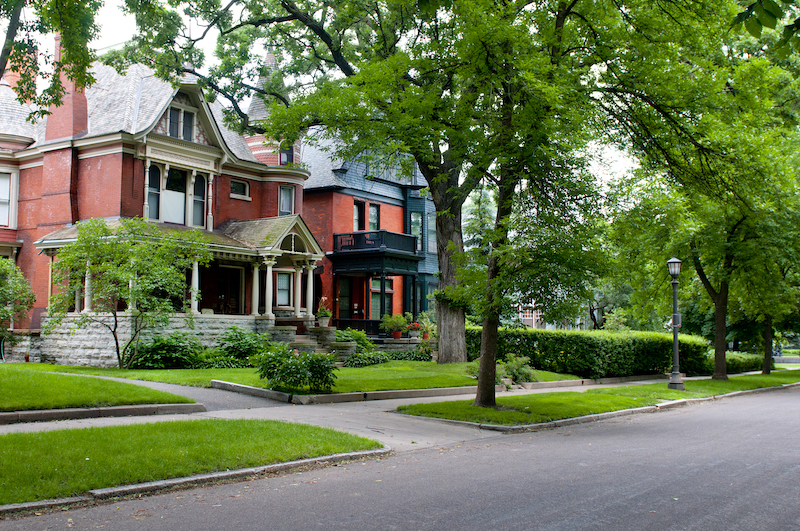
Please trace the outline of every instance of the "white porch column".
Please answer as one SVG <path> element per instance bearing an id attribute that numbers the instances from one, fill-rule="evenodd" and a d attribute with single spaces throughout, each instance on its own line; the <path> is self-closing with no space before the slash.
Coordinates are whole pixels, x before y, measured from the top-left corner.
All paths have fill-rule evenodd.
<path id="1" fill-rule="evenodd" d="M 212 231 L 214 227 L 213 222 L 212 205 L 213 207 L 213 187 L 214 175 L 210 173 L 208 177 L 207 204 L 207 221 L 206 228 L 208 231 Z"/>
<path id="2" fill-rule="evenodd" d="M 198 308 L 198 301 L 197 297 L 199 290 L 199 265 L 197 261 L 194 261 L 192 265 L 191 286 L 190 300 L 191 312 L 197 314 L 195 313 L 199 313 Z"/>
<path id="3" fill-rule="evenodd" d="M 252 279 L 251 302 L 251 315 L 255 316 L 259 315 L 258 311 L 259 305 L 259 291 L 260 293 L 259 284 L 259 274 L 260 268 L 258 262 L 257 262 L 252 265 Z"/>
<path id="4" fill-rule="evenodd" d="M 85 276 L 84 297 L 84 307 L 83 312 L 90 312 L 92 305 L 92 297 L 91 274 L 91 263 L 87 261 L 87 267 Z"/>
<path id="5" fill-rule="evenodd" d="M 294 299 L 294 316 L 298 318 L 301 317 L 301 294 L 302 282 L 301 284 L 303 267 L 301 266 L 295 266 Z"/>
<path id="6" fill-rule="evenodd" d="M 264 263 L 266 267 L 265 305 L 265 316 L 269 319 L 274 319 L 273 308 L 273 277 L 272 268 L 276 262 L 271 260 L 265 260 Z"/>
<path id="7" fill-rule="evenodd" d="M 313 282 L 313 272 L 316 266 L 312 265 L 306 265 L 307 276 L 306 291 L 306 303 L 307 315 L 313 317 L 314 315 L 313 303 L 314 299 Z"/>
<path id="8" fill-rule="evenodd" d="M 149 219 L 149 174 L 151 163 L 149 157 L 145 162 L 145 168 L 144 191 L 143 218 L 145 220 Z"/>

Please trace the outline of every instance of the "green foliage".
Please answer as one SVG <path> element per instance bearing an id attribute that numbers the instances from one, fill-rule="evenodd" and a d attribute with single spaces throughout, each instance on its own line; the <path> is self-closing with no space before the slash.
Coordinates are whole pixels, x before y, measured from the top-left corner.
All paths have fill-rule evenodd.
<path id="1" fill-rule="evenodd" d="M 510 352 L 506 357 L 506 361 L 503 364 L 504 371 L 508 378 L 511 378 L 515 383 L 526 382 L 532 382 L 537 381 L 533 368 L 530 365 L 530 358 L 525 356 L 518 356 Z"/>
<path id="2" fill-rule="evenodd" d="M 266 350 L 250 358 L 250 362 L 257 370 L 259 377 L 266 380 L 272 389 L 294 392 L 301 392 L 307 389 L 310 393 L 330 392 L 335 382 L 336 358 L 328 354 L 301 352 L 291 349 L 287 343 L 277 342 L 271 342 Z"/>
<path id="3" fill-rule="evenodd" d="M 735 374 L 753 371 L 761 371 L 763 364 L 763 355 L 734 352 L 730 351 L 726 353 L 726 365 L 728 374 Z M 713 371 L 713 359 L 709 355 L 709 366 Z M 775 368 L 774 357 L 771 362 L 771 369 Z"/>
<path id="4" fill-rule="evenodd" d="M 199 366 L 200 357 L 203 347 L 197 338 L 185 332 L 175 332 L 165 336 L 158 336 L 148 343 L 138 344 L 138 351 L 128 365 L 130 369 L 182 369 L 195 368 Z"/>
<path id="5" fill-rule="evenodd" d="M 14 338 L 9 329 L 10 324 L 15 320 L 22 318 L 33 305 L 36 298 L 29 283 L 20 270 L 11 259 L 0 259 L 0 338 Z"/>
<path id="6" fill-rule="evenodd" d="M 533 367 L 554 372 L 574 374 L 589 378 L 601 378 L 605 377 L 663 373 L 670 369 L 672 361 L 672 335 L 646 332 L 566 331 L 529 329 L 525 330 L 500 329 L 498 341 L 498 358 L 505 361 L 509 354 L 524 352 L 529 354 Z M 690 336 L 680 336 L 681 371 L 689 375 L 708 374 L 706 356 L 707 342 L 701 338 Z M 481 328 L 469 327 L 466 332 L 468 353 L 471 359 L 477 358 L 480 352 Z"/>
<path id="7" fill-rule="evenodd" d="M 349 327 L 344 330 L 336 330 L 336 342 L 357 342 L 357 352 L 372 352 L 375 348 L 375 344 L 370 340 L 365 331 L 356 330 Z"/>
<path id="8" fill-rule="evenodd" d="M 14 89 L 20 101 L 32 102 L 36 110 L 31 117 L 41 117 L 50 113 L 50 107 L 60 105 L 65 92 L 62 76 L 72 80 L 78 88 L 88 87 L 95 81 L 90 68 L 97 55 L 89 47 L 89 43 L 98 35 L 99 29 L 94 18 L 103 2 L 97 0 L 64 2 L 59 0 L 17 0 L 0 3 L 0 17 L 3 21 L 5 39 L 0 48 L 0 78 L 7 70 L 19 73 L 20 79 Z M 60 34 L 61 56 L 57 62 L 43 50 L 41 38 L 56 33 Z M 24 16 L 20 19 L 20 11 L 25 7 L 34 14 L 32 18 Z"/>
<path id="9" fill-rule="evenodd" d="M 403 351 L 393 351 L 387 352 L 392 360 L 401 361 L 431 361 L 431 354 L 423 349 L 422 346 L 427 344 L 423 342 L 418 349 Z"/>
<path id="10" fill-rule="evenodd" d="M 390 355 L 379 351 L 371 351 L 357 352 L 349 356 L 344 362 L 344 366 L 353 368 L 362 367 L 384 363 L 391 361 Z"/>
<path id="11" fill-rule="evenodd" d="M 383 315 L 381 319 L 380 328 L 388 332 L 405 332 L 408 328 L 408 322 L 404 314 L 397 314 L 391 315 L 387 313 Z"/>
<path id="12" fill-rule="evenodd" d="M 259 353 L 262 349 L 266 347 L 269 341 L 269 334 L 257 334 L 251 331 L 243 329 L 237 326 L 232 326 L 219 336 L 217 342 L 218 348 L 231 357 L 242 360 L 246 360 Z"/>
<path id="13" fill-rule="evenodd" d="M 186 287 L 186 273 L 195 261 L 202 265 L 212 258 L 207 244 L 199 231 L 172 231 L 138 218 L 131 218 L 108 223 L 103 219 L 93 219 L 77 223 L 78 236 L 76 241 L 59 249 L 58 258 L 53 265 L 53 281 L 63 287 L 51 298 L 48 310 L 49 319 L 42 331 L 46 334 L 52 332 L 73 308 L 76 298 L 81 298 L 87 273 L 91 278 L 91 311 L 82 311 L 72 325 L 79 328 L 93 322 L 107 329 L 113 338 L 119 367 L 127 367 L 133 359 L 133 348 L 144 329 L 167 325 L 177 306 L 183 310 L 188 324 L 192 325 L 191 312 L 186 312 L 188 302 L 185 298 Z M 123 316 L 118 312 L 126 307 L 129 311 L 123 317 L 131 323 L 130 340 L 122 342 L 119 332 Z"/>
<path id="14" fill-rule="evenodd" d="M 203 369 L 224 369 L 247 368 L 253 367 L 250 363 L 249 359 L 244 359 L 232 356 L 219 349 L 205 349 L 198 357 L 197 362 L 194 368 Z"/>

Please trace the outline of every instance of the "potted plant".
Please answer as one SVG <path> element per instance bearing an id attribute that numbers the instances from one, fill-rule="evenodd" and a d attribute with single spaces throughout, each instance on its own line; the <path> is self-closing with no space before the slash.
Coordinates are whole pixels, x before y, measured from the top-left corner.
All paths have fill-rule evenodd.
<path id="1" fill-rule="evenodd" d="M 393 338 L 398 339 L 403 335 L 401 334 L 408 329 L 408 322 L 403 314 L 398 314 L 392 315 L 388 314 L 384 314 L 381 320 L 380 328 L 386 331 L 392 333 Z"/>
<path id="2" fill-rule="evenodd" d="M 422 334 L 422 339 L 426 340 L 430 338 L 430 335 L 436 331 L 436 326 L 430 318 L 429 313 L 424 313 L 419 316 L 419 320 L 420 330 Z"/>
<path id="3" fill-rule="evenodd" d="M 415 338 L 419 337 L 420 331 L 421 326 L 419 322 L 414 321 L 409 323 L 408 328 L 409 337 L 411 338 Z"/>
<path id="4" fill-rule="evenodd" d="M 320 327 L 328 327 L 330 320 L 332 316 L 332 311 L 328 308 L 327 303 L 327 297 L 321 297 L 316 314 Z"/>

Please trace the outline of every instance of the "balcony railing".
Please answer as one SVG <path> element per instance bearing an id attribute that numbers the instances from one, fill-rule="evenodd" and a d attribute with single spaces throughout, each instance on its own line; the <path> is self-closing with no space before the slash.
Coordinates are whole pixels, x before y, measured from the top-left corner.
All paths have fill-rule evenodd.
<path id="1" fill-rule="evenodd" d="M 417 249 L 417 236 L 399 233 L 391 232 L 384 230 L 334 234 L 335 241 L 334 252 L 349 251 L 379 250 L 381 251 L 390 250 L 406 252 L 411 254 L 415 254 Z"/>

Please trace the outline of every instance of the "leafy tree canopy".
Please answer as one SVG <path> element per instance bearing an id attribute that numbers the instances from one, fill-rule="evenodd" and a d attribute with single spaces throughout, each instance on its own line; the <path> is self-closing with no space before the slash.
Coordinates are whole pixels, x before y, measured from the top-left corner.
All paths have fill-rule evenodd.
<path id="1" fill-rule="evenodd" d="M 33 305 L 36 298 L 29 283 L 22 273 L 12 260 L 0 258 L 0 339 L 10 337 L 9 327 L 13 321 L 21 318 Z"/>

